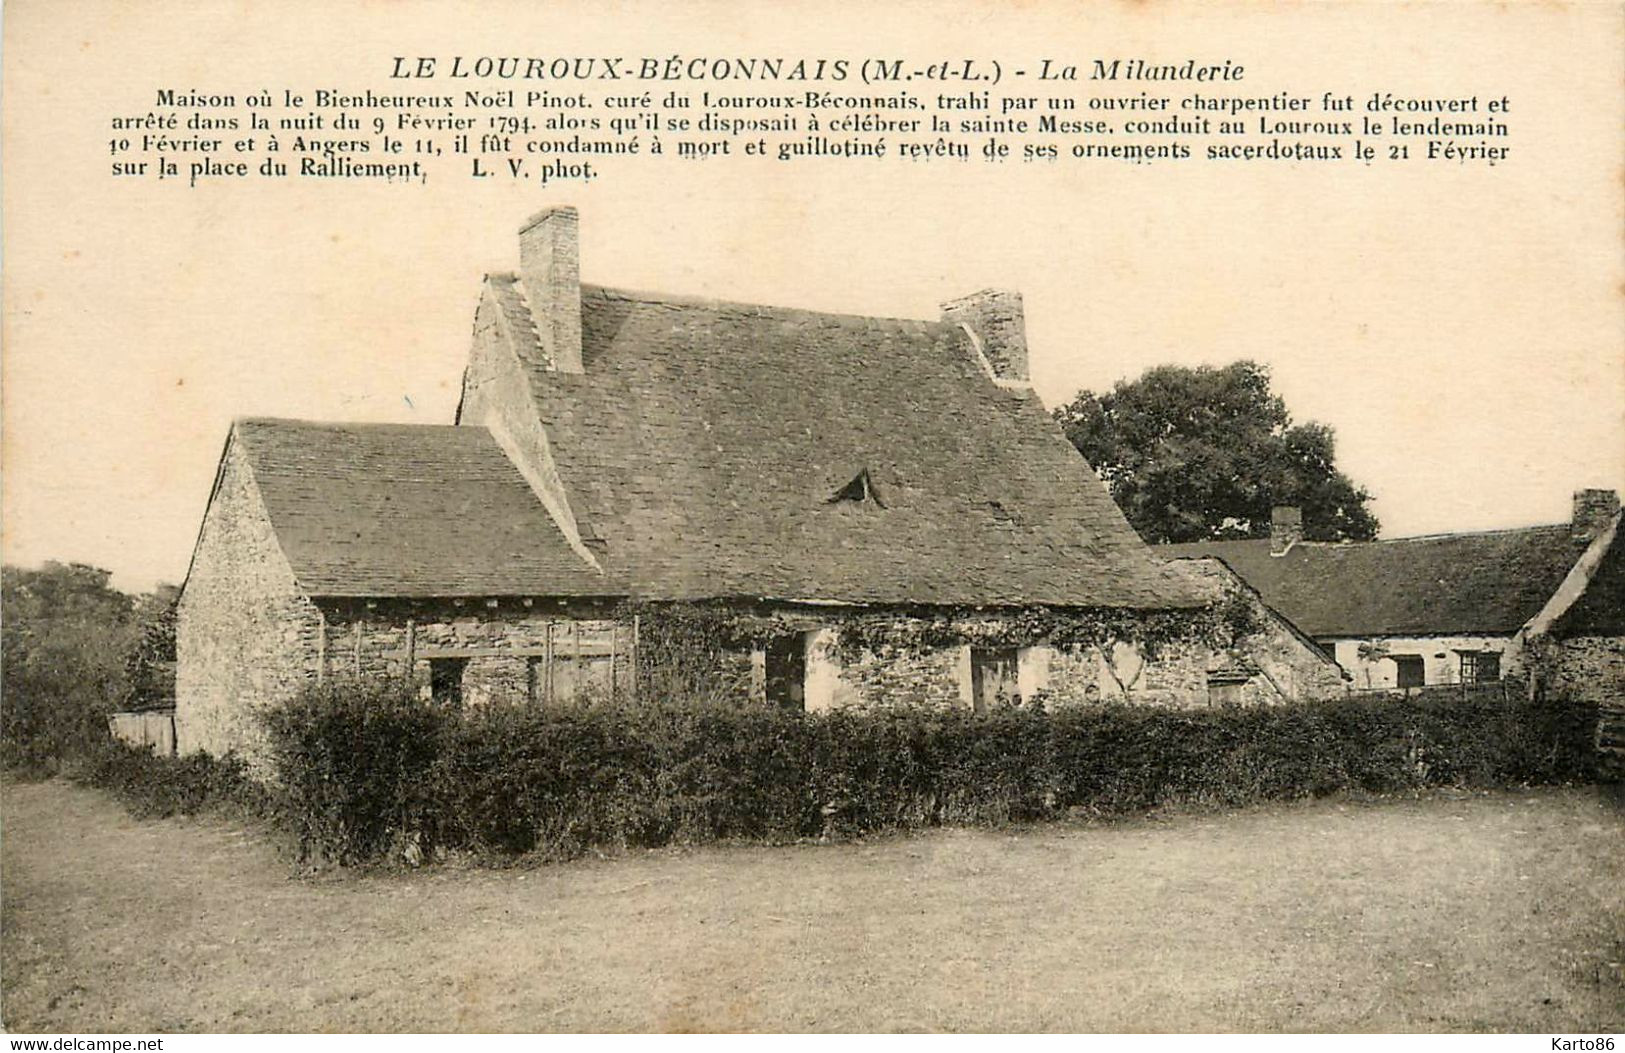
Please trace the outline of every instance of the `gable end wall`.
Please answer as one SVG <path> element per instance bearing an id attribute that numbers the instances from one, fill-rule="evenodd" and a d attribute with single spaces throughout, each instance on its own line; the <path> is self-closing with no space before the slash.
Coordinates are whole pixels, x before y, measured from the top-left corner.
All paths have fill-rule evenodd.
<path id="1" fill-rule="evenodd" d="M 456 424 L 486 427 L 503 451 L 518 468 L 571 547 L 590 564 L 597 566 L 596 559 L 582 542 L 580 528 L 569 503 L 563 482 L 554 464 L 548 439 L 530 394 L 530 382 L 501 309 L 487 285 L 477 310 L 473 337 Z"/>
<path id="2" fill-rule="evenodd" d="M 1342 695 L 1348 690 L 1341 665 L 1325 659 L 1317 646 L 1299 634 L 1219 560 L 1186 560 L 1183 569 L 1233 601 L 1245 603 L 1251 610 L 1252 632 L 1232 642 L 1229 657 L 1245 659 L 1259 670 L 1240 693 L 1244 702 L 1269 704 L 1293 700 L 1324 700 Z"/>
<path id="3" fill-rule="evenodd" d="M 265 705 L 291 696 L 305 680 L 314 677 L 323 616 L 301 592 L 277 540 L 245 455 L 234 438 L 224 457 L 219 485 L 207 509 L 195 557 L 177 608 L 176 740 L 179 753 L 207 752 L 218 756 L 234 750 L 254 764 L 261 758 L 263 738 L 254 715 Z"/>

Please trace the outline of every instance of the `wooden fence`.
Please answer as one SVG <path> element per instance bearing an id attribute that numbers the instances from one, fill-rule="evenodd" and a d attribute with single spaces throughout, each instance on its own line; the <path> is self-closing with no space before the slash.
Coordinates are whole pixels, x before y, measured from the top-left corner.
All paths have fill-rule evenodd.
<path id="1" fill-rule="evenodd" d="M 116 712 L 109 716 L 109 729 L 114 738 L 137 747 L 151 747 L 157 756 L 172 756 L 176 753 L 174 712 L 173 708 L 133 712 Z"/>

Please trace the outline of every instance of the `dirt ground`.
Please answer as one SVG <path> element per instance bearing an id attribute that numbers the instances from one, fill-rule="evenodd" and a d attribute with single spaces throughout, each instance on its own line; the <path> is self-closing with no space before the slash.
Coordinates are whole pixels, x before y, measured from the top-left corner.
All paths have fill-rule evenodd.
<path id="1" fill-rule="evenodd" d="M 1617 792 L 1577 789 L 1362 803 L 1334 801 L 1219 814 L 1180 814 L 1113 824 L 1058 824 L 1000 832 L 953 830 L 859 844 L 785 847 L 723 846 L 500 871 L 435 867 L 409 872 L 298 877 L 258 833 L 213 818 L 136 822 L 103 793 L 58 782 L 4 785 L 0 885 L 0 1013 L 11 1032 L 769 1030 L 1259 1031 L 1625 1031 L 1625 807 Z"/>

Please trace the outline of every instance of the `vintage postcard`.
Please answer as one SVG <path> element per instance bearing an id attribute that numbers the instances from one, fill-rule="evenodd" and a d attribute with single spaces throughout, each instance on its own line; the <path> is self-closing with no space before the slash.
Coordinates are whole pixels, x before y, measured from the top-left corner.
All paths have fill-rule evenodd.
<path id="1" fill-rule="evenodd" d="M 5 7 L 3 133 L 4 1027 L 24 1033 L 479 1032 L 1501 1032 L 1592 1040 L 1625 1027 L 1625 546 L 1618 495 L 1625 489 L 1625 8 L 1599 3 L 757 3 L 14 0 Z"/>

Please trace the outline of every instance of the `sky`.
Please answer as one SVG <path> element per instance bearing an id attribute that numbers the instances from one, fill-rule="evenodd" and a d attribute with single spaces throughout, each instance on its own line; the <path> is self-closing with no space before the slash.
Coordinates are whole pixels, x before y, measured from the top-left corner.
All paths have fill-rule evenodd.
<path id="1" fill-rule="evenodd" d="M 768 7 L 485 4 L 478 19 L 434 3 L 154 4 L 10 2 L 5 8 L 4 108 L 3 530 L 4 561 L 78 560 L 109 568 L 122 588 L 182 578 L 231 419 L 259 415 L 366 421 L 450 423 L 482 274 L 516 266 L 518 225 L 540 206 L 567 202 L 581 209 L 583 279 L 600 284 L 884 316 L 935 318 L 939 302 L 990 285 L 1023 291 L 1035 387 L 1049 406 L 1163 363 L 1220 365 L 1245 356 L 1266 363 L 1295 418 L 1333 426 L 1342 470 L 1371 491 L 1385 537 L 1564 521 L 1575 488 L 1625 488 L 1625 181 L 1621 177 L 1625 13 L 1615 5 L 1137 5 L 983 4 L 962 8 L 821 3 L 773 14 Z M 1279 90 L 1507 95 L 1513 154 L 1497 167 L 1421 162 L 1400 166 L 848 164 L 762 160 L 626 166 L 584 186 L 444 178 L 423 186 L 242 182 L 191 189 L 109 175 L 109 119 L 149 110 L 157 87 L 245 92 L 249 85 L 388 90 L 392 55 L 602 54 L 944 55 L 1230 57 L 1247 64 L 1258 95 Z"/>

